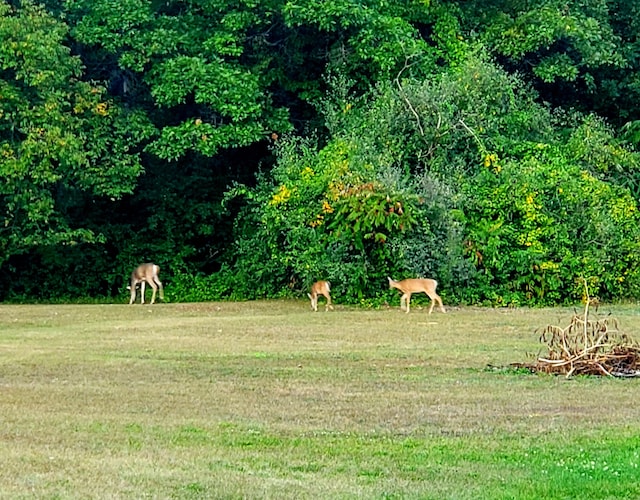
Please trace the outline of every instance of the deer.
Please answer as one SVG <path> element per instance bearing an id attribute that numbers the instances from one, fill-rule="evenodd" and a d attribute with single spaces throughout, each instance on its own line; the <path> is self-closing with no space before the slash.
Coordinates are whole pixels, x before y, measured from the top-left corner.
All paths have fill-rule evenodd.
<path id="1" fill-rule="evenodd" d="M 322 280 L 314 283 L 311 287 L 311 292 L 307 294 L 311 302 L 311 307 L 316 313 L 318 309 L 318 296 L 323 295 L 327 301 L 325 307 L 325 311 L 328 311 L 329 309 L 333 310 L 333 307 L 331 303 L 330 288 L 330 282 Z"/>
<path id="2" fill-rule="evenodd" d="M 405 309 L 403 306 L 406 302 L 406 314 L 409 313 L 410 307 L 410 301 L 412 293 L 419 293 L 423 292 L 428 295 L 431 300 L 431 305 L 428 313 L 431 314 L 436 303 L 438 303 L 440 310 L 444 313 L 446 312 L 440 297 L 436 292 L 436 289 L 438 284 L 436 280 L 432 279 L 407 279 L 399 281 L 396 281 L 389 277 L 388 278 L 390 289 L 396 288 L 403 293 L 400 306 L 402 311 Z"/>
<path id="3" fill-rule="evenodd" d="M 148 283 L 153 290 L 152 296 L 150 304 L 154 304 L 157 290 L 159 289 L 159 295 L 161 299 L 164 299 L 163 286 L 158 277 L 161 268 L 157 265 L 152 263 L 144 263 L 134 269 L 131 275 L 129 288 L 131 292 L 130 305 L 134 303 L 136 298 L 136 288 L 139 282 L 141 284 L 141 304 L 144 304 L 145 298 L 145 283 Z"/>

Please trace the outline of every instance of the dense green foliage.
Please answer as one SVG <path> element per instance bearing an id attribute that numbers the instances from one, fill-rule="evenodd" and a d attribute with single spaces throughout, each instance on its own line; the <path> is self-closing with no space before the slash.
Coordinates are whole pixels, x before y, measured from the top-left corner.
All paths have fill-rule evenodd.
<path id="1" fill-rule="evenodd" d="M 257 295 L 301 281 L 305 286 L 321 275 L 337 283 L 340 294 L 352 301 L 361 298 L 369 281 L 382 285 L 387 274 L 437 276 L 449 296 L 473 302 L 487 301 L 497 304 L 552 303 L 580 299 L 583 289 L 579 277 L 588 278 L 593 291 L 618 299 L 639 286 L 637 270 L 640 237 L 636 202 L 628 190 L 616 182 L 615 173 L 607 183 L 607 155 L 625 159 L 628 168 L 638 163 L 635 154 L 621 147 L 597 119 L 572 115 L 577 125 L 569 129 L 566 117 L 558 117 L 530 99 L 521 82 L 476 57 L 431 82 L 407 82 L 401 87 L 378 88 L 369 97 L 338 102 L 328 118 L 331 140 L 321 149 L 293 140 L 279 147 L 278 163 L 248 196 L 249 200 L 239 222 L 234 272 L 240 285 L 253 276 Z M 589 144 L 583 136 L 596 136 Z"/>
<path id="2" fill-rule="evenodd" d="M 431 276 L 437 279 L 446 301 L 497 304 L 549 304 L 581 299 L 580 278 L 588 279 L 591 292 L 609 300 L 636 297 L 640 284 L 638 272 L 639 118 L 640 15 L 632 3 L 610 0 L 525 2 L 418 0 L 403 3 L 278 1 L 178 1 L 48 0 L 41 6 L 28 1 L 0 3 L 0 218 L 0 299 L 118 298 L 135 263 L 152 260 L 161 266 L 171 300 L 241 299 L 299 294 L 315 279 L 330 279 L 338 302 L 381 301 L 390 296 L 385 277 Z"/>

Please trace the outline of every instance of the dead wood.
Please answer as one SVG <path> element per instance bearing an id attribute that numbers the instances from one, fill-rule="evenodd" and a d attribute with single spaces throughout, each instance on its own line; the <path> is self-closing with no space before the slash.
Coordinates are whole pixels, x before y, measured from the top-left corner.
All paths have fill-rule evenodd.
<path id="1" fill-rule="evenodd" d="M 540 341 L 546 345 L 548 353 L 539 357 L 531 367 L 532 371 L 555 374 L 562 374 L 568 377 L 579 375 L 597 375 L 619 377 L 633 377 L 640 376 L 640 346 L 631 336 L 620 331 L 617 319 L 610 316 L 595 319 L 590 316 L 589 307 L 593 302 L 589 298 L 587 289 L 584 314 L 574 314 L 567 326 L 563 328 L 555 325 L 548 325 L 541 330 Z"/>

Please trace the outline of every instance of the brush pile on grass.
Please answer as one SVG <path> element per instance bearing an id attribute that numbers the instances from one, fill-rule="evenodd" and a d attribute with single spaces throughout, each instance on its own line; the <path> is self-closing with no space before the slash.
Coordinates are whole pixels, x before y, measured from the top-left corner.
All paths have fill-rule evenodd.
<path id="1" fill-rule="evenodd" d="M 630 336 L 619 331 L 615 318 L 606 318 L 593 320 L 574 315 L 567 327 L 563 328 L 553 325 L 549 325 L 543 329 L 539 340 L 548 346 L 548 354 L 544 357 L 539 357 L 534 367 L 535 371 L 556 374 L 563 374 L 569 377 L 576 375 L 602 375 L 620 377 L 633 377 L 640 376 L 640 347 Z"/>
<path id="2" fill-rule="evenodd" d="M 587 297 L 584 315 L 574 314 L 568 326 L 563 328 L 555 325 L 547 325 L 541 332 L 540 341 L 548 346 L 548 355 L 538 358 L 536 363 L 529 368 L 533 371 L 556 374 L 563 374 L 568 378 L 575 375 L 603 375 L 617 377 L 640 377 L 640 345 L 630 336 L 620 331 L 616 319 L 610 316 L 603 318 L 591 319 L 589 313 L 589 305 L 593 302 Z"/>

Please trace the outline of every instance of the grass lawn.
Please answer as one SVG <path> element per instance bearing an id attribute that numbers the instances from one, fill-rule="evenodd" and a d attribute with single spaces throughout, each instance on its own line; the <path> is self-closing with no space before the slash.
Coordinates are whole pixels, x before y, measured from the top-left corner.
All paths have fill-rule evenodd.
<path id="1" fill-rule="evenodd" d="M 541 350 L 535 330 L 551 323 L 566 326 L 573 309 L 456 309 L 430 315 L 414 299 L 410 315 L 398 309 L 366 310 L 336 306 L 335 311 L 313 313 L 303 301 L 135 305 L 0 305 L 0 498 L 247 498 L 594 499 L 640 499 L 640 379 L 575 378 L 571 379 L 500 369 L 510 363 L 528 361 Z M 621 329 L 640 338 L 640 309 L 632 304 L 600 308 L 600 316 L 611 311 L 619 320 Z"/>

